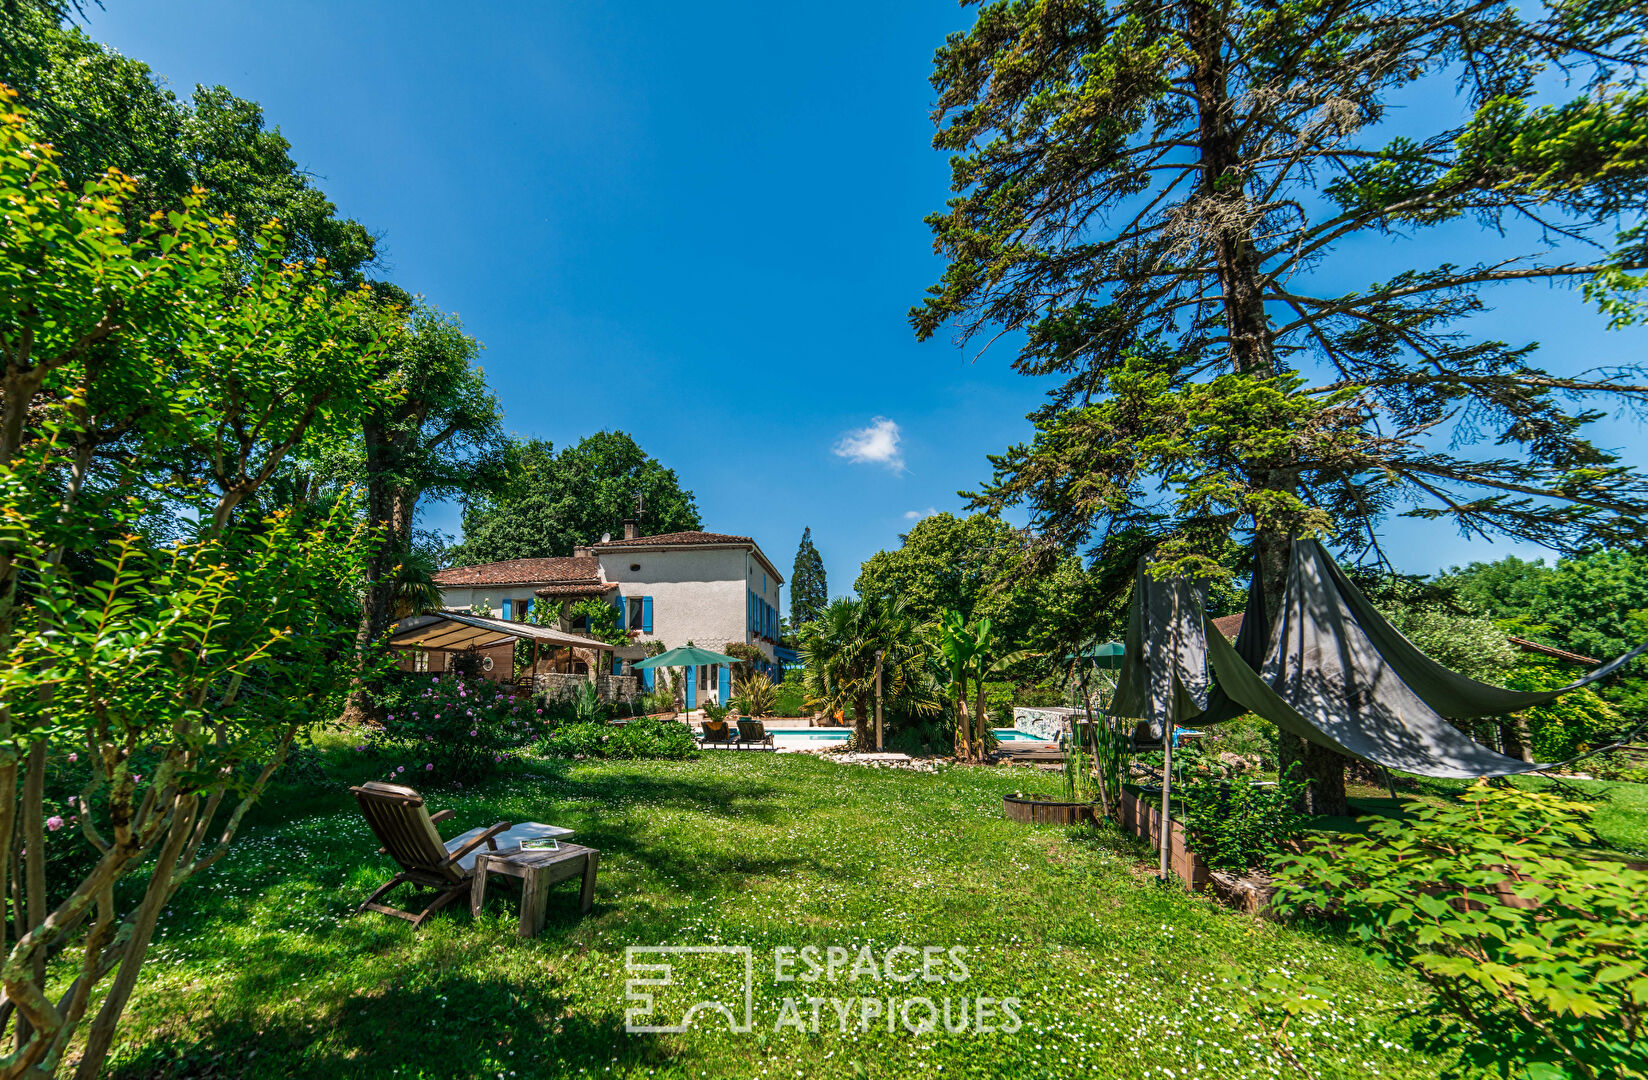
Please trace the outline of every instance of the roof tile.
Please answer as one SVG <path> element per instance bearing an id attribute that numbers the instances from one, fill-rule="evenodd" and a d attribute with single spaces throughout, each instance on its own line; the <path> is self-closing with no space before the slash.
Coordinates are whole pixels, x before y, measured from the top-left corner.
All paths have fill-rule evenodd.
<path id="1" fill-rule="evenodd" d="M 525 558 L 468 566 L 447 568 L 432 575 L 437 586 L 458 587 L 476 585 L 506 585 L 562 583 L 581 583 L 598 584 L 600 576 L 599 561 L 593 556 Z"/>

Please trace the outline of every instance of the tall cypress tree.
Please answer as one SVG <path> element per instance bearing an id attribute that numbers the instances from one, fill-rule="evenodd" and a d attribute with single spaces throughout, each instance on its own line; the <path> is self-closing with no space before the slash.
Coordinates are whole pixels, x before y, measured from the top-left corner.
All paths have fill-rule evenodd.
<path id="1" fill-rule="evenodd" d="M 1073 547 L 1148 536 L 1165 571 L 1215 571 L 1232 543 L 1254 542 L 1273 603 L 1281 594 L 1290 534 L 1322 534 L 1350 553 L 1378 559 L 1379 524 L 1394 512 L 1569 549 L 1648 540 L 1648 481 L 1588 437 L 1599 405 L 1648 406 L 1648 377 L 1629 363 L 1556 373 L 1535 365 L 1534 347 L 1465 333 L 1488 293 L 1522 281 L 1580 285 L 1617 323 L 1637 319 L 1648 237 L 1637 224 L 1648 204 L 1648 96 L 1640 77 L 1648 49 L 1637 8 L 1611 0 L 1486 0 L 1468 5 L 1431 0 L 1004 0 L 983 6 L 972 29 L 952 36 L 935 56 L 937 147 L 952 153 L 954 198 L 929 220 L 948 268 L 911 321 L 923 339 L 950 325 L 962 340 L 1019 333 L 1018 370 L 1066 379 L 1035 415 L 1035 438 L 1001 455 L 975 506 L 1029 505 L 1038 534 Z M 1326 287 L 1327 270 L 1355 280 L 1362 256 L 1435 229 L 1452 229 L 1450 250 L 1363 288 Z M 1343 813 L 1342 758 L 1284 738 L 1284 759 L 1303 760 L 1317 812 Z M 1394 95 L 1425 106 L 1388 117 Z"/>
<path id="2" fill-rule="evenodd" d="M 809 526 L 803 532 L 793 566 L 791 584 L 791 601 L 790 626 L 795 629 L 805 623 L 815 621 L 822 613 L 828 602 L 827 580 L 822 560 L 811 539 Z"/>

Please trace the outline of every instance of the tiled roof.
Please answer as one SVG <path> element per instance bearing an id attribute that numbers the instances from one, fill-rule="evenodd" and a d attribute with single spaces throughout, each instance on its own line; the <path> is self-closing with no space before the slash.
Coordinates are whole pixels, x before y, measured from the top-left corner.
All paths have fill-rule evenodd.
<path id="1" fill-rule="evenodd" d="M 553 583 L 573 583 L 597 585 L 600 578 L 599 562 L 594 556 L 525 558 L 469 566 L 448 568 L 433 575 L 433 581 L 439 586 L 454 587 L 481 585 L 515 585 Z"/>
<path id="2" fill-rule="evenodd" d="M 736 544 L 753 544 L 752 537 L 694 531 L 686 531 L 625 539 L 615 539 L 594 544 L 596 548 L 640 545 L 651 546 Z"/>
<path id="3" fill-rule="evenodd" d="M 1213 625 L 1218 632 L 1229 640 L 1234 641 L 1239 632 L 1245 618 L 1241 613 L 1212 619 Z"/>

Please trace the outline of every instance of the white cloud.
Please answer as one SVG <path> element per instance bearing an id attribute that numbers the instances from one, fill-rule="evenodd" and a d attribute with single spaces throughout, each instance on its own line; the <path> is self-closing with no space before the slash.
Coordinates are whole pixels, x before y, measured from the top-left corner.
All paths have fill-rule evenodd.
<path id="1" fill-rule="evenodd" d="M 923 511 L 913 510 L 906 511 L 903 516 L 908 520 L 919 520 L 928 516 L 936 516 L 939 512 L 935 507 L 930 507 Z"/>
<path id="2" fill-rule="evenodd" d="M 866 427 L 843 432 L 832 450 L 837 455 L 855 463 L 881 464 L 896 472 L 904 470 L 904 462 L 900 448 L 902 435 L 898 424 L 889 418 L 877 416 Z"/>

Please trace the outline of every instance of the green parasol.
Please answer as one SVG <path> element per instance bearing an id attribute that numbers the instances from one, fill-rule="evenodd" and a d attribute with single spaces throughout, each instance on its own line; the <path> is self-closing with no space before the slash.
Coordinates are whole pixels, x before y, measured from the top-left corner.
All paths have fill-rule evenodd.
<path id="1" fill-rule="evenodd" d="M 702 665 L 712 665 L 736 663 L 740 662 L 739 658 L 695 646 L 685 646 L 672 649 L 653 657 L 635 662 L 630 666 L 637 669 L 644 669 L 662 667 L 694 667 Z"/>

